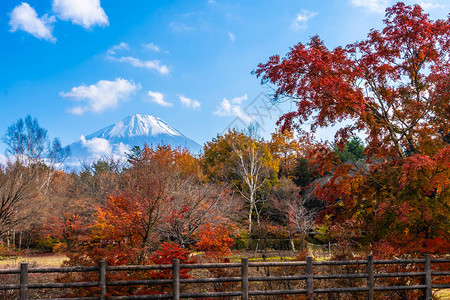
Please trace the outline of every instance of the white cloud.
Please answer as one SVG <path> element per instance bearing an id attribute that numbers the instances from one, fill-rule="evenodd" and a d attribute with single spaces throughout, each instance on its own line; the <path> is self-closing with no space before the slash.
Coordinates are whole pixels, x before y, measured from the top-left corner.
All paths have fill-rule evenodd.
<path id="1" fill-rule="evenodd" d="M 223 100 L 220 104 L 218 109 L 214 113 L 215 115 L 222 116 L 233 116 L 237 117 L 247 124 L 254 122 L 254 118 L 248 114 L 244 111 L 243 110 L 241 106 L 242 102 L 248 99 L 248 98 L 247 94 L 244 94 L 244 95 L 240 97 L 236 97 L 231 100 L 229 100 L 225 98 L 223 98 Z"/>
<path id="2" fill-rule="evenodd" d="M 62 20 L 70 20 L 74 24 L 80 25 L 86 29 L 96 25 L 105 26 L 109 25 L 108 17 L 102 7 L 101 8 L 100 0 L 53 0 L 52 7 L 58 18 Z"/>
<path id="3" fill-rule="evenodd" d="M 160 52 L 161 50 L 158 46 L 153 43 L 149 43 L 147 44 L 143 44 L 144 47 L 152 51 L 156 52 Z"/>
<path id="4" fill-rule="evenodd" d="M 85 107 L 77 106 L 67 111 L 73 114 L 80 115 L 84 113 L 84 112 L 88 110 Z"/>
<path id="5" fill-rule="evenodd" d="M 418 4 L 425 10 L 433 9 L 438 8 L 444 9 L 446 7 L 443 5 L 438 3 L 434 3 L 430 1 L 423 0 L 418 2 Z"/>
<path id="6" fill-rule="evenodd" d="M 112 55 L 116 54 L 116 51 L 123 50 L 129 50 L 129 45 L 127 43 L 123 42 L 122 42 L 118 44 L 113 46 L 109 49 L 107 51 L 108 54 Z"/>
<path id="7" fill-rule="evenodd" d="M 351 0 L 352 4 L 358 7 L 363 7 L 373 12 L 384 12 L 386 7 L 388 6 L 388 0 Z"/>
<path id="8" fill-rule="evenodd" d="M 118 78 L 113 81 L 103 80 L 98 81 L 97 83 L 89 86 L 85 85 L 74 87 L 68 93 L 61 92 L 60 96 L 67 98 L 71 98 L 75 101 L 84 103 L 69 110 L 72 114 L 82 114 L 87 111 L 98 112 L 117 107 L 120 101 L 125 101 L 129 100 L 130 95 L 134 94 L 140 87 L 140 84 L 135 84 L 134 82 L 124 79 Z"/>
<path id="9" fill-rule="evenodd" d="M 183 106 L 187 108 L 198 109 L 200 108 L 201 104 L 199 101 L 195 100 L 193 100 L 182 95 L 178 95 L 181 103 L 182 103 Z"/>
<path id="10" fill-rule="evenodd" d="M 91 162 L 95 161 L 99 159 L 112 159 L 120 163 L 125 163 L 127 159 L 126 153 L 130 153 L 131 146 L 123 143 L 111 143 L 105 139 L 96 137 L 89 140 L 86 139 L 85 136 L 81 136 L 80 139 L 81 146 L 87 150 L 90 154 L 82 158 L 86 162 Z M 80 170 L 83 163 L 77 158 L 73 157 L 69 157 L 64 163 L 65 168 L 72 168 L 76 170 Z"/>
<path id="11" fill-rule="evenodd" d="M 231 100 L 231 102 L 235 104 L 239 104 L 239 105 L 244 101 L 248 99 L 248 98 L 247 94 L 244 94 L 244 95 L 240 97 L 236 97 Z"/>
<path id="12" fill-rule="evenodd" d="M 181 32 L 190 31 L 194 29 L 194 27 L 189 26 L 181 22 L 174 21 L 169 24 L 173 31 Z"/>
<path id="13" fill-rule="evenodd" d="M 90 140 L 86 140 L 86 138 L 82 135 L 80 138 L 81 143 L 84 148 L 87 148 L 88 151 L 95 155 L 99 155 L 100 156 L 104 155 L 107 156 L 112 154 L 112 147 L 108 140 L 101 138 L 94 137 L 94 138 Z"/>
<path id="14" fill-rule="evenodd" d="M 151 97 L 150 101 L 155 103 L 161 106 L 168 107 L 174 106 L 173 105 L 173 103 L 168 102 L 164 100 L 164 96 L 162 93 L 155 91 L 148 91 L 148 95 Z"/>
<path id="15" fill-rule="evenodd" d="M 38 38 L 53 42 L 56 42 L 56 38 L 52 35 L 52 24 L 56 21 L 54 16 L 43 15 L 40 19 L 35 10 L 27 3 L 24 2 L 14 8 L 10 14 L 10 19 L 9 24 L 11 27 L 11 31 L 14 32 L 20 30 L 27 32 Z"/>
<path id="16" fill-rule="evenodd" d="M 307 22 L 312 18 L 318 14 L 315 12 L 310 12 L 312 11 L 302 9 L 297 15 L 296 19 L 293 21 L 292 26 L 294 30 L 301 30 L 306 29 L 307 25 Z"/>
<path id="17" fill-rule="evenodd" d="M 131 152 L 130 151 L 130 146 L 121 142 L 119 144 L 115 144 L 114 146 L 115 150 L 114 152 L 117 156 L 121 157 L 125 157 L 125 153 Z"/>
<path id="18" fill-rule="evenodd" d="M 231 41 L 234 42 L 236 38 L 235 36 L 232 32 L 228 32 L 228 36 Z"/>
<path id="19" fill-rule="evenodd" d="M 116 61 L 128 63 L 135 67 L 150 69 L 153 69 L 164 75 L 168 74 L 170 70 L 169 69 L 166 65 L 161 64 L 161 62 L 157 60 L 143 61 L 139 59 L 132 57 L 122 57 L 118 58 L 111 58 L 114 60 L 118 60 Z"/>
<path id="20" fill-rule="evenodd" d="M 0 165 L 5 165 L 8 161 L 8 159 L 6 155 L 2 154 L 0 154 Z"/>

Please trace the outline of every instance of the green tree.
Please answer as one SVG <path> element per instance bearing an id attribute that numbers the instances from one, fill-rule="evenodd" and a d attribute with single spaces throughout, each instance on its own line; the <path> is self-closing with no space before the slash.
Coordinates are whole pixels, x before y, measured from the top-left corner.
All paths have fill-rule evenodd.
<path id="1" fill-rule="evenodd" d="M 337 153 L 339 158 L 341 162 L 345 163 L 346 162 L 355 162 L 357 161 L 365 158 L 364 151 L 364 146 L 361 139 L 357 136 L 353 136 L 353 138 L 346 143 L 345 148 L 341 151 L 335 146 L 334 145 L 333 150 Z"/>
<path id="2" fill-rule="evenodd" d="M 307 187 L 314 179 L 311 163 L 306 159 L 304 158 L 298 158 L 296 161 L 296 165 L 294 171 L 293 180 L 296 185 L 300 187 Z"/>

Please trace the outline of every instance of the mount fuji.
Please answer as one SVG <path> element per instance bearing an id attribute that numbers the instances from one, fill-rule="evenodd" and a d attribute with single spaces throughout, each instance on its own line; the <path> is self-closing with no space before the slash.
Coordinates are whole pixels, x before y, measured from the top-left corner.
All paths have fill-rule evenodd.
<path id="1" fill-rule="evenodd" d="M 124 153 L 129 150 L 134 146 L 138 146 L 143 147 L 144 143 L 152 147 L 159 145 L 169 145 L 174 148 L 175 147 L 186 148 L 193 153 L 199 153 L 202 149 L 201 145 L 190 139 L 161 119 L 150 115 L 145 115 L 137 114 L 125 118 L 117 123 L 109 126 L 86 136 L 81 136 L 80 140 L 69 145 L 71 152 L 71 156 L 68 161 L 69 165 L 76 164 L 82 161 L 90 161 L 105 157 L 110 157 L 117 158 L 124 157 Z"/>

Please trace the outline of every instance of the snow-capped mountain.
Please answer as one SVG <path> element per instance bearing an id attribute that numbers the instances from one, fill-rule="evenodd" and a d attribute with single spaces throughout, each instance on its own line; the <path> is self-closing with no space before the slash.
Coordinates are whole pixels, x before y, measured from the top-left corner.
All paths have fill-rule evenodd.
<path id="1" fill-rule="evenodd" d="M 137 115 L 129 116 L 115 124 L 109 126 L 86 136 L 81 136 L 80 140 L 69 145 L 71 149 L 71 155 L 70 159 L 72 162 L 79 161 L 94 160 L 103 157 L 123 157 L 125 152 L 135 146 L 143 147 L 144 144 L 155 147 L 162 144 L 189 149 L 192 153 L 199 153 L 202 148 L 199 144 L 190 139 L 161 119 L 150 115 L 135 114 Z"/>

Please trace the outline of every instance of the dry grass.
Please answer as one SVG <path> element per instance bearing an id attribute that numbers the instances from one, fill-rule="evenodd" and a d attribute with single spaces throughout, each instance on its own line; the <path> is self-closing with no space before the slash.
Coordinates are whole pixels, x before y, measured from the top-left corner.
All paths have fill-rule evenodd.
<path id="1" fill-rule="evenodd" d="M 10 257 L 6 258 L 4 257 L 0 258 L 0 269 L 19 269 L 22 262 L 28 262 L 30 268 L 39 268 L 60 267 L 63 262 L 68 259 L 65 255 L 49 253 L 50 254 L 31 254 L 33 253 L 24 256 Z M 61 290 L 56 289 L 48 290 L 43 289 L 35 290 L 34 289 L 29 291 L 29 296 L 34 299 L 49 298 L 61 297 Z M 56 281 L 57 274 L 53 273 L 48 274 L 30 274 L 29 279 L 30 283 L 47 283 Z M 19 284 L 19 278 L 18 274 L 10 274 L 8 275 L 0 275 L 0 282 L 6 284 Z M 19 295 L 17 290 L 7 290 L 3 291 L 0 291 L 0 300 L 19 299 Z"/>
<path id="2" fill-rule="evenodd" d="M 0 269 L 18 268 L 20 267 L 20 263 L 24 262 L 28 262 L 30 267 L 60 267 L 63 262 L 67 260 L 67 256 L 59 254 L 39 254 L 41 255 L 25 256 L 21 256 L 4 259 L 0 260 Z"/>
<path id="3" fill-rule="evenodd" d="M 437 291 L 435 294 L 435 296 L 438 298 L 436 299 L 443 300 L 450 300 L 450 289 L 443 289 L 445 290 Z"/>

